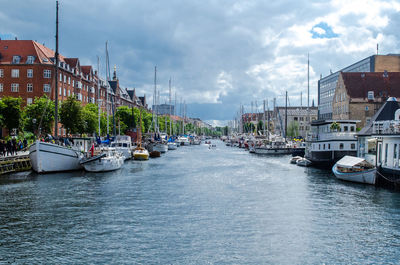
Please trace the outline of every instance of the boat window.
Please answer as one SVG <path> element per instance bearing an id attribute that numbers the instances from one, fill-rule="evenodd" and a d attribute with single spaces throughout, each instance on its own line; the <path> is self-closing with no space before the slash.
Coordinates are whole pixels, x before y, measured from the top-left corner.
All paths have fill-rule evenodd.
<path id="1" fill-rule="evenodd" d="M 319 150 L 321 150 L 321 144 L 319 144 Z"/>
<path id="2" fill-rule="evenodd" d="M 323 144 L 323 150 L 325 150 L 325 144 Z"/>
<path id="3" fill-rule="evenodd" d="M 330 144 L 328 144 L 328 150 L 332 149 L 331 148 Z"/>
<path id="4" fill-rule="evenodd" d="M 387 161 L 388 151 L 388 145 L 386 142 L 385 147 L 385 155 L 384 164 L 387 165 Z"/>
<path id="5" fill-rule="evenodd" d="M 339 148 L 342 149 L 344 149 L 344 144 L 342 143 L 341 142 Z"/>
<path id="6" fill-rule="evenodd" d="M 355 149 L 355 144 L 353 142 L 351 145 L 351 149 Z"/>
<path id="7" fill-rule="evenodd" d="M 396 167 L 397 165 L 397 150 L 398 152 L 397 148 L 397 144 L 394 144 L 393 157 L 393 167 Z"/>
<path id="8" fill-rule="evenodd" d="M 355 131 L 354 126 L 350 126 L 350 131 L 353 132 Z"/>
<path id="9" fill-rule="evenodd" d="M 380 142 L 378 145 L 378 160 L 381 165 L 382 159 L 381 160 L 382 149 L 382 145 Z"/>
<path id="10" fill-rule="evenodd" d="M 125 143 L 123 143 L 123 147 L 127 147 L 127 144 Z"/>

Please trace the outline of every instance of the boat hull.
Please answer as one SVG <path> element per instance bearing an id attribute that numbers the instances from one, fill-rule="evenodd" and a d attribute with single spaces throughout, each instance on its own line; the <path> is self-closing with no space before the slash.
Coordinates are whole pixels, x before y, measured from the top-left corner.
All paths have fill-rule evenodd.
<path id="1" fill-rule="evenodd" d="M 38 173 L 57 172 L 78 170 L 83 169 L 79 162 L 81 157 L 79 152 L 69 148 L 46 142 L 37 141 L 29 147 L 29 155 L 31 162 L 33 170 Z"/>
<path id="2" fill-rule="evenodd" d="M 176 150 L 178 147 L 176 143 L 168 143 L 168 150 Z"/>
<path id="3" fill-rule="evenodd" d="M 258 154 L 267 155 L 281 155 L 290 154 L 292 153 L 292 149 L 290 148 L 255 148 L 254 151 L 254 153 Z"/>
<path id="4" fill-rule="evenodd" d="M 375 184 L 376 176 L 376 168 L 359 172 L 345 173 L 341 172 L 337 170 L 337 165 L 335 164 L 332 169 L 332 171 L 336 177 L 337 178 L 342 180 L 360 183 L 370 184 L 373 185 Z"/>
<path id="5" fill-rule="evenodd" d="M 149 152 L 146 150 L 142 151 L 138 150 L 136 150 L 133 152 L 133 156 L 134 160 L 148 160 L 149 158 Z"/>
<path id="6" fill-rule="evenodd" d="M 168 150 L 168 145 L 164 144 L 162 144 L 158 143 L 153 146 L 153 151 L 157 151 L 161 153 L 166 153 Z"/>
<path id="7" fill-rule="evenodd" d="M 120 156 L 121 157 L 108 157 L 102 158 L 83 164 L 84 169 L 89 172 L 105 172 L 117 170 L 121 168 L 124 162 L 124 157 Z"/>

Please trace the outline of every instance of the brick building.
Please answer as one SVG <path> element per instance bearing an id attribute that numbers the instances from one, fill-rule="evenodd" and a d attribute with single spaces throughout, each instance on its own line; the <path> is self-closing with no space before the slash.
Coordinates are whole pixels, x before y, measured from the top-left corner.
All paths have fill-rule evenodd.
<path id="1" fill-rule="evenodd" d="M 103 111 L 111 111 L 112 102 L 114 102 L 114 107 L 125 106 L 135 106 L 146 107 L 148 106 L 140 104 L 146 100 L 141 101 L 135 94 L 129 95 L 126 88 L 121 88 L 114 68 L 114 78 L 108 82 L 99 76 L 92 66 L 82 66 L 78 58 L 67 58 L 60 54 L 59 56 L 58 75 L 58 89 L 55 89 L 55 52 L 43 45 L 35 41 L 29 40 L 0 40 L 0 97 L 9 96 L 23 98 L 23 106 L 33 103 L 35 97 L 40 97 L 45 94 L 55 101 L 56 95 L 59 101 L 63 101 L 70 96 L 75 96 L 77 100 L 81 101 L 82 105 L 99 102 Z M 66 131 L 60 128 L 59 134 L 64 135 Z"/>
<path id="2" fill-rule="evenodd" d="M 393 97 L 400 98 L 400 72 L 376 72 L 372 73 L 368 72 L 364 73 L 346 73 L 340 73 L 333 99 L 332 107 L 333 113 L 333 119 L 361 120 L 361 122 L 357 123 L 357 127 L 362 128 L 367 124 L 376 112 L 386 101 L 388 97 Z"/>

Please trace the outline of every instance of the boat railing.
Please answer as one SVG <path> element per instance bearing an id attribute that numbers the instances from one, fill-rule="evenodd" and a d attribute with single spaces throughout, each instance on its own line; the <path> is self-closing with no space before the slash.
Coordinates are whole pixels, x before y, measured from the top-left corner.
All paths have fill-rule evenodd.
<path id="1" fill-rule="evenodd" d="M 375 121 L 372 128 L 373 134 L 400 134 L 400 121 L 394 120 L 387 120 L 385 121 Z"/>
<path id="2" fill-rule="evenodd" d="M 336 139 L 337 140 L 355 140 L 356 135 L 355 132 L 329 132 L 325 133 L 318 133 L 320 134 L 312 133 L 307 135 L 307 141 L 330 140 Z"/>

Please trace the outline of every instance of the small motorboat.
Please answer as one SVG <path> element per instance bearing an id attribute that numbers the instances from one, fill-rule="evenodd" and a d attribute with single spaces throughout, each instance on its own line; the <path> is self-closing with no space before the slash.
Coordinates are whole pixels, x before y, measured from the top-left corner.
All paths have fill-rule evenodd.
<path id="1" fill-rule="evenodd" d="M 296 163 L 299 166 L 307 167 L 311 165 L 312 163 L 311 161 L 305 158 L 301 158 L 297 160 Z"/>
<path id="2" fill-rule="evenodd" d="M 336 178 L 347 181 L 362 183 L 370 184 L 374 185 L 376 178 L 376 167 L 364 159 L 362 158 L 351 156 L 345 156 L 337 162 L 333 167 L 332 170 Z"/>
<path id="3" fill-rule="evenodd" d="M 161 156 L 161 152 L 157 151 L 154 151 L 150 152 L 149 156 L 152 158 L 156 158 Z"/>
<path id="4" fill-rule="evenodd" d="M 178 146 L 175 142 L 168 142 L 168 150 L 175 150 L 179 147 Z"/>
<path id="5" fill-rule="evenodd" d="M 86 171 L 93 172 L 102 172 L 113 171 L 121 168 L 124 162 L 125 158 L 120 152 L 117 152 L 115 148 L 107 148 L 102 150 L 100 154 L 85 157 L 80 160 L 80 164 L 83 166 Z"/>
<path id="6" fill-rule="evenodd" d="M 300 156 L 295 156 L 291 158 L 290 161 L 291 164 L 297 164 L 297 161 L 303 157 Z"/>

